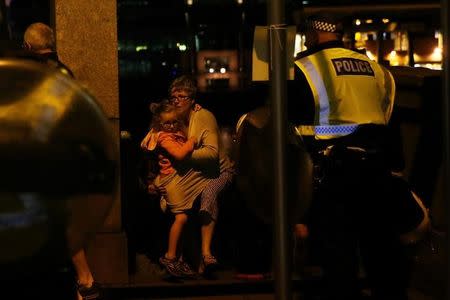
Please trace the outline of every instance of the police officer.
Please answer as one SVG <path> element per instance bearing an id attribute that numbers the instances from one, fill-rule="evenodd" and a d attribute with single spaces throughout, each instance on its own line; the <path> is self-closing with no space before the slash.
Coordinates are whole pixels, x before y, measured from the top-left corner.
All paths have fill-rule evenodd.
<path id="1" fill-rule="evenodd" d="M 315 187 L 313 202 L 305 220 L 298 221 L 307 224 L 311 246 L 311 253 L 316 254 L 323 271 L 325 299 L 359 299 L 361 295 L 360 280 L 361 268 L 366 275 L 372 297 L 376 299 L 406 299 L 407 275 L 407 261 L 397 234 L 394 229 L 395 217 L 389 209 L 392 164 L 389 125 L 395 97 L 395 81 L 388 70 L 357 51 L 346 49 L 341 41 L 344 24 L 334 16 L 322 14 L 309 17 L 306 23 L 306 45 L 308 49 L 295 59 L 295 79 L 289 88 L 288 115 L 297 133 L 302 136 L 313 158 Z M 293 109 L 300 104 L 302 109 Z"/>

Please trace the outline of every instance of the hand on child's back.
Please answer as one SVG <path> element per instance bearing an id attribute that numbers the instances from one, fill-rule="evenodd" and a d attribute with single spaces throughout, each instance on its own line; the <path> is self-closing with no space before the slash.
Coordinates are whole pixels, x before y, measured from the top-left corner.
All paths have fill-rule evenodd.
<path id="1" fill-rule="evenodd" d="M 187 142 L 192 144 L 193 149 L 195 149 L 197 145 L 196 144 L 196 137 L 190 137 Z"/>

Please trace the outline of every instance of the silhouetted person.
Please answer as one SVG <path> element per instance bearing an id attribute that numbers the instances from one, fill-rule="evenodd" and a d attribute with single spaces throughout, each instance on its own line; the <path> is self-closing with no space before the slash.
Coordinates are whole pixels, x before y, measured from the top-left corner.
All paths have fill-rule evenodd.
<path id="1" fill-rule="evenodd" d="M 73 78 L 73 74 L 71 70 L 59 60 L 56 50 L 55 38 L 53 30 L 48 25 L 39 22 L 29 25 L 24 34 L 23 48 L 28 52 L 23 56 L 47 65 L 52 68 L 56 68 L 64 74 Z M 77 277 L 78 298 L 93 300 L 100 297 L 99 286 L 94 280 L 93 275 L 88 264 L 84 249 L 81 249 L 72 256 L 72 262 L 74 266 Z"/>
<path id="2" fill-rule="evenodd" d="M 55 39 L 53 30 L 50 27 L 43 23 L 32 23 L 26 30 L 24 34 L 23 47 L 27 52 L 24 53 L 24 56 L 37 61 L 58 69 L 62 72 L 74 78 L 74 76 L 71 70 L 59 60 L 56 50 Z"/>

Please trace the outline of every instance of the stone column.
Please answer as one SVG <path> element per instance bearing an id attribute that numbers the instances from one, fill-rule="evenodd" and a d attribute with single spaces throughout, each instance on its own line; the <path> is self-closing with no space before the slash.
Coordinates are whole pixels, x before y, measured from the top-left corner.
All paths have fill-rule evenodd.
<path id="1" fill-rule="evenodd" d="M 72 70 L 77 80 L 93 94 L 108 117 L 119 144 L 119 105 L 118 84 L 117 17 L 116 0 L 89 1 L 85 0 L 53 0 L 52 7 L 52 14 L 56 35 L 57 50 L 60 60 Z M 87 252 L 90 265 L 97 281 L 104 283 L 123 283 L 128 281 L 127 250 L 126 236 L 122 233 L 120 192 L 118 194 L 112 209 L 103 226 L 99 229 L 95 239 L 88 247 Z"/>

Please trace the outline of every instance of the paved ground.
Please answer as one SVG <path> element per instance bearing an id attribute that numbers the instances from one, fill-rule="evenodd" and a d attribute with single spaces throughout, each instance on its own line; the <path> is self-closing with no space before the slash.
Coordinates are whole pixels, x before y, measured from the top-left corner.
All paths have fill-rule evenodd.
<path id="1" fill-rule="evenodd" d="M 273 292 L 273 280 L 269 279 L 254 281 L 248 281 L 236 279 L 236 274 L 231 268 L 220 271 L 214 281 L 201 278 L 180 281 L 168 280 L 164 273 L 158 265 L 152 262 L 144 255 L 137 255 L 136 260 L 137 269 L 129 284 L 110 286 L 106 287 L 107 300 L 182 299 L 201 300 L 205 299 L 230 300 L 264 300 L 275 299 Z M 410 252 L 415 261 L 409 293 L 411 300 L 446 300 L 446 292 L 447 246 L 444 232 L 435 232 L 429 238 L 410 248 Z M 301 293 L 304 288 L 314 289 L 315 281 L 295 278 L 294 283 L 294 299 L 301 300 Z"/>

